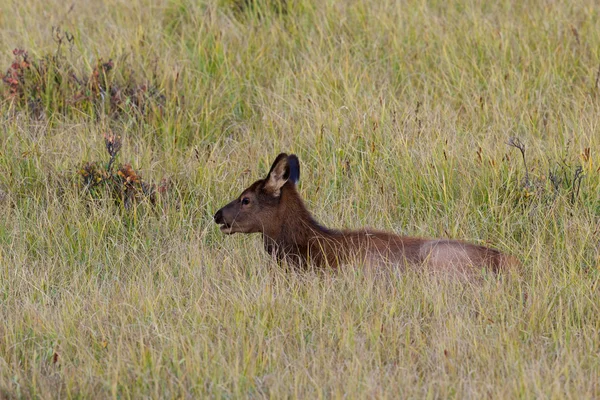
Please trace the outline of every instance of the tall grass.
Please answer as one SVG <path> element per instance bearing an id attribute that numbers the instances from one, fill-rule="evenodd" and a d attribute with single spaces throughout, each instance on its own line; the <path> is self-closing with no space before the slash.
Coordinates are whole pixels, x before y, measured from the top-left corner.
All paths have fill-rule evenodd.
<path id="1" fill-rule="evenodd" d="M 430 1 L 241 1 L 142 0 L 64 3 L 59 1 L 9 0 L 0 4 L 0 71 L 10 67 L 16 47 L 38 60 L 58 52 L 55 26 L 75 37 L 61 45 L 65 68 L 89 79 L 100 61 L 113 60 L 112 82 L 123 86 L 129 82 L 155 89 L 162 99 L 151 113 L 107 112 L 106 101 L 72 102 L 67 87 L 48 81 L 36 112 L 9 99 L 5 83 L 0 119 L 0 398 L 262 397 L 599 398 L 600 144 L 599 124 L 600 8 L 594 1 L 514 1 L 492 2 Z M 519 257 L 524 263 L 523 273 L 471 283 L 435 280 L 416 271 L 383 279 L 363 274 L 359 265 L 334 273 L 297 273 L 284 270 L 269 260 L 258 237 L 223 236 L 211 220 L 215 211 L 264 173 L 279 151 L 295 152 L 301 160 L 300 192 L 317 218 L 326 225 L 351 228 L 366 225 L 409 235 L 461 238 L 494 246 Z M 130 163 L 149 183 L 168 179 L 173 200 L 127 208 L 107 196 L 90 198 L 77 173 L 86 162 L 106 160 L 104 136 L 108 131 L 123 137 L 119 162 Z M 511 137 L 525 145 L 526 168 L 519 150 L 508 145 Z M 578 190 L 574 181 L 578 166 L 584 175 Z"/>

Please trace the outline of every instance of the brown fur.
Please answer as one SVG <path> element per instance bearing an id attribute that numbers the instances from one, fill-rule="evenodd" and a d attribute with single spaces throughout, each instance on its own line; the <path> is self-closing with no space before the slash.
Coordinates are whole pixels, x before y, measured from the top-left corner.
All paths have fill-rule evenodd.
<path id="1" fill-rule="evenodd" d="M 279 260 L 284 260 L 298 266 L 312 265 L 318 267 L 327 265 L 335 267 L 355 261 L 363 261 L 369 264 L 392 263 L 402 266 L 411 265 L 424 265 L 435 271 L 470 272 L 485 267 L 498 271 L 520 264 L 516 258 L 487 247 L 455 240 L 418 238 L 400 236 L 390 233 L 365 229 L 352 231 L 328 229 L 317 223 L 306 208 L 296 189 L 296 182 L 299 177 L 299 166 L 297 156 L 283 153 L 277 157 L 267 177 L 254 183 L 237 198 L 216 213 L 214 218 L 224 233 L 262 233 L 265 249 Z"/>

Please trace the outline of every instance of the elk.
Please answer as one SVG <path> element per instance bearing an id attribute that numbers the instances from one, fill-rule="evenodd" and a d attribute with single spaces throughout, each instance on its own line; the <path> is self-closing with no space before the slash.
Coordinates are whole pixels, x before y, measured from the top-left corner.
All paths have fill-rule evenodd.
<path id="1" fill-rule="evenodd" d="M 402 266 L 423 266 L 434 271 L 473 272 L 486 268 L 496 272 L 521 264 L 516 258 L 491 248 L 457 240 L 408 237 L 370 229 L 350 230 L 329 229 L 319 224 L 308 211 L 296 188 L 300 175 L 299 161 L 296 155 L 283 153 L 277 156 L 266 178 L 256 181 L 235 199 L 217 211 L 213 218 L 224 234 L 245 233 L 262 233 L 265 250 L 279 261 L 285 261 L 296 267 L 336 267 L 358 261 L 373 264 L 389 263 Z"/>

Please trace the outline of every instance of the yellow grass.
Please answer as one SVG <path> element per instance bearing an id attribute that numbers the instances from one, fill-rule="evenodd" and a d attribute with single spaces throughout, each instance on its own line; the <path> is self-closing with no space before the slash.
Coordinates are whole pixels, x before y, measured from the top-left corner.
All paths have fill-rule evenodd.
<path id="1" fill-rule="evenodd" d="M 56 0 L 7 0 L 0 5 L 0 72 L 11 65 L 13 48 L 24 48 L 35 58 L 56 52 L 52 25 L 74 34 L 74 45 L 62 48 L 75 69 L 90 75 L 99 58 L 115 61 L 115 75 L 124 81 L 130 72 L 165 95 L 164 111 L 140 120 L 128 115 L 116 119 L 87 109 L 61 113 L 49 107 L 39 119 L 3 99 L 0 109 L 0 397 L 15 398 L 344 398 L 600 398 L 600 137 L 599 124 L 600 6 L 594 1 L 292 1 L 244 1 L 140 0 L 66 3 Z M 519 257 L 525 265 L 521 276 L 487 277 L 478 284 L 440 280 L 415 272 L 379 278 L 363 274 L 360 265 L 337 273 L 296 273 L 279 268 L 264 252 L 259 236 L 223 236 L 211 219 L 214 212 L 261 176 L 280 151 L 298 154 L 301 164 L 300 192 L 318 220 L 331 227 L 369 226 L 408 235 L 459 238 L 490 245 Z M 119 162 L 129 162 L 148 182 L 169 178 L 178 201 L 160 201 L 153 211 L 146 203 L 127 211 L 107 197 L 93 200 L 79 188 L 77 171 L 86 161 L 107 161 L 103 135 L 110 130 L 124 138 Z M 517 136 L 526 146 L 529 183 L 520 152 L 506 143 Z M 571 190 L 576 167 L 585 173 L 579 192 Z M 65 101 L 58 92 L 49 91 L 43 101 Z"/>

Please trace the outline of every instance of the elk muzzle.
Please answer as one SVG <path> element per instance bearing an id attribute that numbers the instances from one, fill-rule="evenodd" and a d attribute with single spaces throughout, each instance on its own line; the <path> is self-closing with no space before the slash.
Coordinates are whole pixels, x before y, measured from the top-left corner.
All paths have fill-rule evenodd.
<path id="1" fill-rule="evenodd" d="M 220 224 L 220 229 L 223 233 L 228 234 L 232 234 L 236 232 L 233 232 L 232 224 L 225 221 L 225 219 L 223 213 L 223 209 L 219 209 L 214 216 L 214 220 L 219 226 Z"/>

